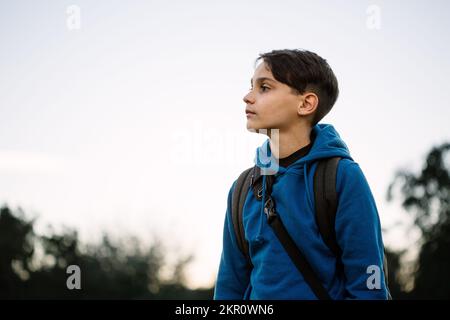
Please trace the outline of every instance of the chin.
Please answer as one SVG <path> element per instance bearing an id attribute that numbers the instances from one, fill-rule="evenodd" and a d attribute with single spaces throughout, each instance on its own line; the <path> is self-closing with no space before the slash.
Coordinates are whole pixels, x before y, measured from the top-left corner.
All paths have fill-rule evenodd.
<path id="1" fill-rule="evenodd" d="M 249 121 L 247 121 L 246 128 L 247 126 L 247 130 L 252 131 L 256 131 L 260 129 L 258 126 L 256 126 Z"/>
<path id="2" fill-rule="evenodd" d="M 255 131 L 259 133 L 260 130 L 266 130 L 268 131 L 271 130 L 266 128 L 270 128 L 275 127 L 270 124 L 266 123 L 262 123 L 255 121 L 252 119 L 248 119 L 246 124 L 247 130 L 251 130 Z"/>
<path id="3" fill-rule="evenodd" d="M 265 129 L 263 128 L 265 127 L 258 126 L 247 124 L 247 130 L 252 132 L 259 133 L 264 133 L 260 131 Z"/>

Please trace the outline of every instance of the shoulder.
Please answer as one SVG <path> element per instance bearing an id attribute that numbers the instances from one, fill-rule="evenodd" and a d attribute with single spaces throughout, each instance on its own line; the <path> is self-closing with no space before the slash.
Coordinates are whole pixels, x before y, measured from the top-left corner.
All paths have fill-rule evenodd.
<path id="1" fill-rule="evenodd" d="M 369 185 L 365 176 L 359 164 L 351 159 L 346 158 L 340 160 L 338 166 L 336 176 L 336 188 L 338 193 L 349 191 L 355 194 L 362 193 L 366 193 L 370 191 Z"/>
<path id="2" fill-rule="evenodd" d="M 250 167 L 241 172 L 237 178 L 233 181 L 230 188 L 229 189 L 228 196 L 228 200 L 230 203 L 232 196 L 237 187 L 243 188 L 242 187 L 246 178 L 250 178 L 251 172 L 253 168 L 254 167 Z"/>
<path id="3" fill-rule="evenodd" d="M 235 179 L 233 183 L 231 189 L 233 189 L 237 186 L 241 186 L 243 185 L 245 181 L 250 179 L 253 172 L 253 170 L 254 166 L 250 167 L 241 172 L 236 180 Z"/>
<path id="4" fill-rule="evenodd" d="M 337 175 L 340 176 L 347 178 L 352 177 L 352 176 L 362 174 L 362 171 L 358 163 L 351 159 L 347 158 L 342 158 L 339 162 L 337 170 Z"/>

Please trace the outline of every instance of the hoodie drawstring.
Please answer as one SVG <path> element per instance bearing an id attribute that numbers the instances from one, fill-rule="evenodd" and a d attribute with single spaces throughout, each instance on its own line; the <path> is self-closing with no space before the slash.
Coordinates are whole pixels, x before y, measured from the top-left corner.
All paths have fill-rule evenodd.
<path id="1" fill-rule="evenodd" d="M 265 218 L 264 209 L 265 200 L 266 194 L 266 175 L 263 175 L 263 179 L 262 184 L 263 184 L 262 193 L 262 200 L 260 214 L 260 222 L 258 234 L 256 238 L 256 241 L 261 242 L 263 241 L 262 232 L 262 230 Z"/>
<path id="2" fill-rule="evenodd" d="M 307 205 L 308 205 L 310 210 L 313 212 L 313 204 L 311 201 L 311 194 L 309 190 L 309 186 L 307 172 L 307 162 L 305 162 L 303 167 L 304 175 L 305 188 L 306 192 L 307 200 Z"/>

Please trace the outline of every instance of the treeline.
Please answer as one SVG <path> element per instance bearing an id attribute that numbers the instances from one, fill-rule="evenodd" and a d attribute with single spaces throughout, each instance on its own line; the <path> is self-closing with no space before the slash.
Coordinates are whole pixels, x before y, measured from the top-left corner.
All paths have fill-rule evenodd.
<path id="1" fill-rule="evenodd" d="M 213 288 L 201 290 L 189 290 L 185 284 L 185 267 L 190 261 L 189 257 L 181 257 L 174 269 L 173 276 L 168 279 L 162 277 L 161 272 L 167 265 L 164 252 L 160 243 L 145 247 L 136 239 L 115 242 L 106 235 L 100 244 L 81 244 L 76 232 L 70 230 L 60 234 L 38 235 L 34 229 L 34 221 L 28 220 L 20 209 L 14 211 L 6 206 L 0 209 L 0 298 L 7 299 L 21 298 L 92 299 L 211 299 L 213 295 Z M 396 173 L 387 191 L 388 201 L 399 200 L 404 209 L 414 217 L 414 224 L 406 227 L 420 229 L 421 239 L 416 245 L 419 249 L 417 260 L 413 263 L 411 272 L 406 272 L 401 258 L 406 252 L 394 252 L 387 250 L 389 270 L 389 285 L 393 299 L 450 299 L 450 293 L 450 155 L 450 143 L 445 143 L 430 150 L 420 171 L 416 173 L 404 171 L 400 171 Z M 67 286 L 68 275 L 67 267 L 71 265 L 78 266 L 81 273 L 81 290 L 69 290 Z"/>
<path id="2" fill-rule="evenodd" d="M 76 231 L 68 230 L 59 234 L 45 235 L 35 234 L 34 221 L 28 220 L 20 209 L 13 211 L 6 206 L 0 209 L 0 299 L 11 299 L 33 298 L 40 299 L 212 299 L 213 289 L 191 290 L 184 283 L 184 269 L 191 259 L 183 257 L 173 266 L 167 266 L 162 245 L 157 243 L 149 246 L 143 246 L 136 238 L 122 239 L 122 241 L 114 241 L 105 234 L 100 244 L 81 244 Z M 67 283 L 72 274 L 67 269 L 71 264 L 80 268 L 80 291 L 76 288 L 69 289 Z M 174 269 L 173 275 L 167 279 L 162 276 L 162 269 L 168 267 Z"/>

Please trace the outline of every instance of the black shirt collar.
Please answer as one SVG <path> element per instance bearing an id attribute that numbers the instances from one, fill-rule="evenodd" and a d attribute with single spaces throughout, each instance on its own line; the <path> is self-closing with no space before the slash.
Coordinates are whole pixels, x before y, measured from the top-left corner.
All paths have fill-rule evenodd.
<path id="1" fill-rule="evenodd" d="M 310 139 L 311 140 L 309 144 L 299 149 L 293 153 L 286 157 L 282 158 L 279 159 L 279 165 L 283 167 L 287 167 L 301 158 L 308 154 L 314 142 L 315 137 L 314 134 L 311 134 Z"/>
<path id="2" fill-rule="evenodd" d="M 279 165 L 286 168 L 287 167 L 301 158 L 308 154 L 314 143 L 316 137 L 315 136 L 314 132 L 312 130 L 310 137 L 310 143 L 307 145 L 301 148 L 290 155 L 286 157 L 282 158 L 279 159 Z M 251 184 L 252 186 L 256 185 L 258 181 L 262 176 L 259 167 L 255 165 L 252 175 Z"/>
<path id="3" fill-rule="evenodd" d="M 283 167 L 287 167 L 293 163 L 307 154 L 310 150 L 312 146 L 312 145 L 310 142 L 309 144 L 299 149 L 290 155 L 286 157 L 282 158 L 279 159 L 279 165 Z"/>

